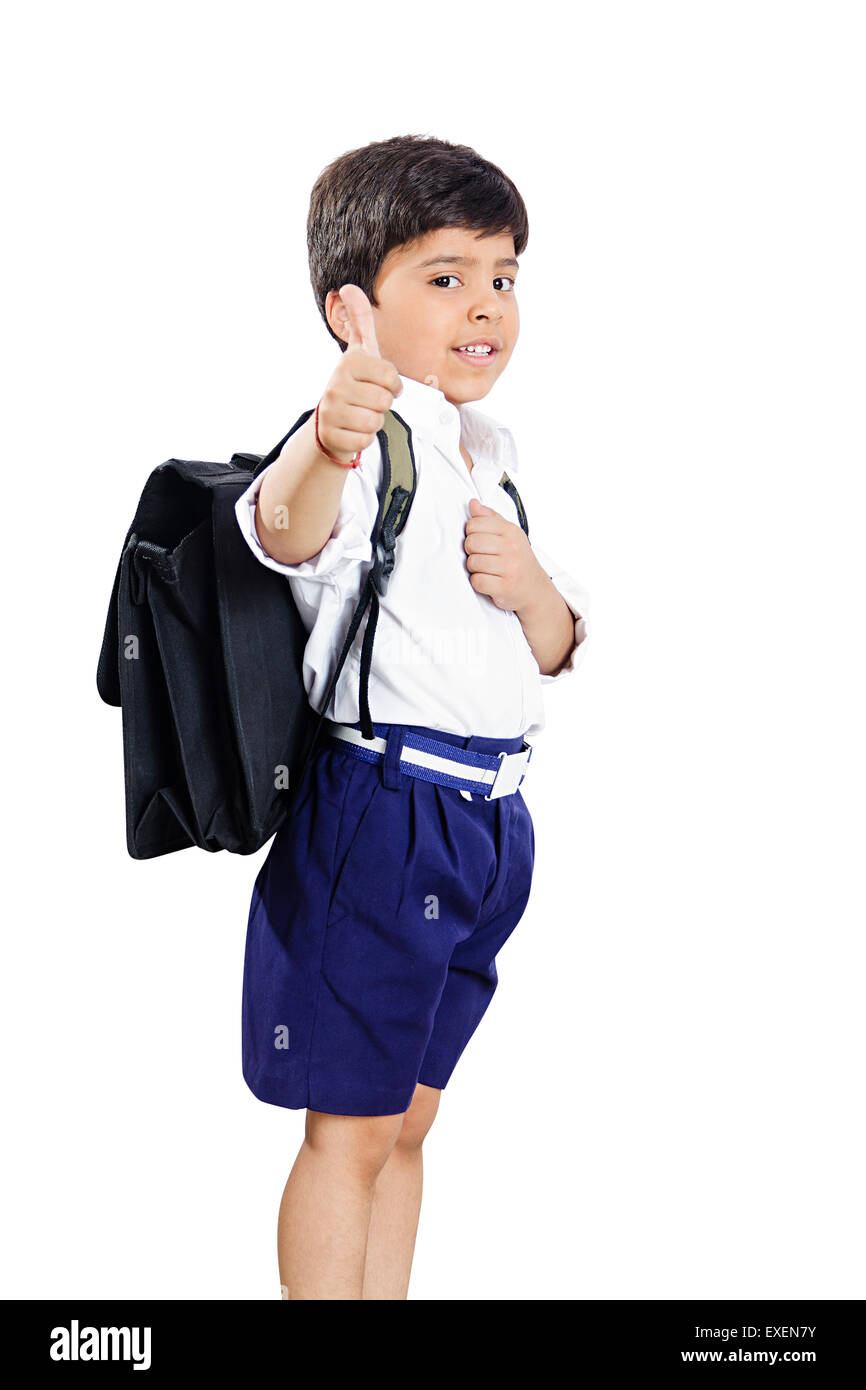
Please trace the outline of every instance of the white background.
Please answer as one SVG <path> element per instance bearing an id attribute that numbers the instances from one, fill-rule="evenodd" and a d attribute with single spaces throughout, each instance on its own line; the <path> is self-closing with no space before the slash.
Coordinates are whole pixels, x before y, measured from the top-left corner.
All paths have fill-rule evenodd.
<path id="1" fill-rule="evenodd" d="M 4 714 L 3 1283 L 4 1296 L 279 1299 L 275 1217 L 304 1116 L 256 1101 L 240 1074 L 240 1003 L 246 912 L 261 859 L 188 852 L 137 864 L 125 848 L 120 715 L 99 702 L 94 673 L 116 560 L 146 475 L 168 456 L 228 459 L 234 450 L 267 451 L 318 396 L 338 357 L 314 307 L 305 257 L 305 213 L 315 176 L 342 151 L 393 134 L 423 133 L 470 144 L 509 173 L 528 202 L 531 231 L 520 274 L 521 340 L 510 366 L 481 408 L 510 425 L 521 449 L 522 492 L 536 537 L 590 589 L 592 634 L 583 667 L 551 690 L 525 793 L 538 836 L 531 907 L 500 958 L 500 991 L 448 1087 L 426 1149 L 426 1188 L 410 1297 L 429 1300 L 864 1298 L 863 399 L 864 372 L 863 7 L 844 3 L 622 3 L 474 6 L 213 4 L 82 4 L 10 9 L 3 31 L 4 178 Z"/>

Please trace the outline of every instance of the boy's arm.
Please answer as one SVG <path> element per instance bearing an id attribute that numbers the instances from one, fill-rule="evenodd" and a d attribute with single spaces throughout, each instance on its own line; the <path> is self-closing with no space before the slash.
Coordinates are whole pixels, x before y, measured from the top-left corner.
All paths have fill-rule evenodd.
<path id="1" fill-rule="evenodd" d="M 537 564 L 528 563 L 530 596 L 528 600 L 521 588 L 514 607 L 540 669 L 542 683 L 560 679 L 577 668 L 585 655 L 588 628 L 589 594 L 580 584 L 533 540 L 527 547 Z M 500 424 L 499 429 L 503 438 L 505 455 L 504 461 L 510 477 L 520 485 L 520 467 L 516 442 L 510 429 Z M 547 583 L 540 581 L 538 567 Z"/>
<path id="2" fill-rule="evenodd" d="M 308 559 L 323 547 L 333 529 L 349 470 L 335 465 L 320 452 L 315 442 L 314 417 L 310 417 L 287 441 L 278 459 L 265 470 L 258 493 L 255 514 L 256 533 L 265 552 L 280 564 L 295 565 Z"/>
<path id="3" fill-rule="evenodd" d="M 536 626 L 539 621 L 537 607 L 535 612 L 532 604 L 518 613 L 528 640 L 538 661 L 543 682 L 553 681 L 575 670 L 585 656 L 588 634 L 589 594 L 579 583 L 534 542 L 531 548 L 554 592 L 554 596 L 550 601 L 547 618 L 542 617 L 538 637 L 543 655 L 549 655 L 546 647 L 545 628 L 549 620 L 549 613 L 564 605 L 570 629 L 570 636 L 564 658 L 542 663 L 536 650 Z M 556 604 L 556 595 L 562 603 Z M 560 619 L 565 624 L 567 619 Z"/>
<path id="4" fill-rule="evenodd" d="M 573 669 L 578 646 L 582 646 L 585 639 L 585 617 L 573 611 L 548 574 L 541 573 L 535 592 L 516 611 L 542 676 L 549 679 Z M 578 636 L 579 625 L 583 628 Z"/>
<path id="5" fill-rule="evenodd" d="M 321 550 L 332 533 L 349 469 L 327 458 L 317 445 L 315 414 L 288 439 L 278 459 L 265 470 L 256 503 L 255 520 L 256 533 L 264 552 L 279 563 L 296 566 Z M 372 307 L 358 286 L 345 285 L 340 292 L 344 324 L 348 330 L 348 346 L 322 395 L 318 410 L 318 434 L 324 450 L 348 464 L 356 452 L 371 446 L 396 395 L 402 393 L 402 384 L 395 366 L 381 358 L 374 330 Z"/>
<path id="6" fill-rule="evenodd" d="M 471 582 L 476 591 L 487 595 L 500 607 L 516 612 L 540 670 L 542 681 L 557 679 L 575 669 L 578 657 L 582 657 L 587 635 L 587 593 L 540 549 L 531 544 L 520 526 L 504 518 L 498 511 L 471 497 L 464 545 Z"/>
<path id="7" fill-rule="evenodd" d="M 379 504 L 378 490 L 381 465 L 381 452 L 377 444 L 364 451 L 362 465 L 348 471 L 331 533 L 320 550 L 295 564 L 281 563 L 265 550 L 259 537 L 256 524 L 257 501 L 269 470 L 276 468 L 277 459 L 258 474 L 235 504 L 236 518 L 244 541 L 258 562 L 289 579 L 298 580 L 302 587 L 296 585 L 293 592 L 296 600 L 309 601 L 315 611 L 317 602 L 303 586 L 306 580 L 314 584 L 337 583 L 337 573 L 347 565 L 370 563 L 372 558 L 371 535 Z"/>

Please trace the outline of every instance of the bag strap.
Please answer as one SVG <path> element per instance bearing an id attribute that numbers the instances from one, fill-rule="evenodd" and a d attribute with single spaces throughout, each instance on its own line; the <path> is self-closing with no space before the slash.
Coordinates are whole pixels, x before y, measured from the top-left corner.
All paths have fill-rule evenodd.
<path id="1" fill-rule="evenodd" d="M 372 739 L 374 735 L 368 700 L 368 688 L 373 646 L 379 611 L 379 596 L 386 593 L 396 556 L 396 539 L 405 526 L 417 486 L 417 477 L 409 425 L 395 412 L 389 410 L 386 414 L 382 432 L 378 435 L 382 451 L 383 471 L 379 509 L 371 538 L 374 559 L 364 588 L 371 607 L 362 645 L 360 667 L 359 708 L 362 737 Z M 330 693 L 325 702 L 326 709 Z"/>
<path id="2" fill-rule="evenodd" d="M 506 472 L 503 472 L 498 484 L 503 488 L 513 501 L 517 511 L 520 525 L 529 540 L 529 529 L 525 509 L 515 485 Z"/>

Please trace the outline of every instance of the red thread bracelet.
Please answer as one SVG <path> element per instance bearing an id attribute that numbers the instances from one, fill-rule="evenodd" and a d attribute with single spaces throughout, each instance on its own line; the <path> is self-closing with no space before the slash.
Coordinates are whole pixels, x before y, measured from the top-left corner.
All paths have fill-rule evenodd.
<path id="1" fill-rule="evenodd" d="M 361 451 L 358 451 L 352 460 L 345 462 L 337 458 L 326 450 L 321 442 L 318 431 L 318 423 L 319 403 L 316 408 L 314 422 L 315 441 L 318 449 L 323 454 L 331 461 L 345 468 L 353 468 L 357 467 L 361 459 Z"/>

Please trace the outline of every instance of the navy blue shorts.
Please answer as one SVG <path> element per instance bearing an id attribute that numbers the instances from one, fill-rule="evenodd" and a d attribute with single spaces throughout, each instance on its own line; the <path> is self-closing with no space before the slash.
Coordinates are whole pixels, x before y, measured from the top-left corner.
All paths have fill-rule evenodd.
<path id="1" fill-rule="evenodd" d="M 535 851 L 532 821 L 520 791 L 489 801 L 393 769 L 403 726 L 375 725 L 375 734 L 388 738 L 391 768 L 357 759 L 337 740 L 323 734 L 254 884 L 245 949 L 242 1014 L 243 1076 L 255 1096 L 269 1104 L 347 1115 L 402 1114 L 410 1105 L 417 1082 L 443 1089 L 498 985 L 495 957 L 523 914 L 529 898 Z M 457 746 L 491 752 L 520 750 L 523 739 L 467 738 L 414 724 L 414 730 Z"/>

